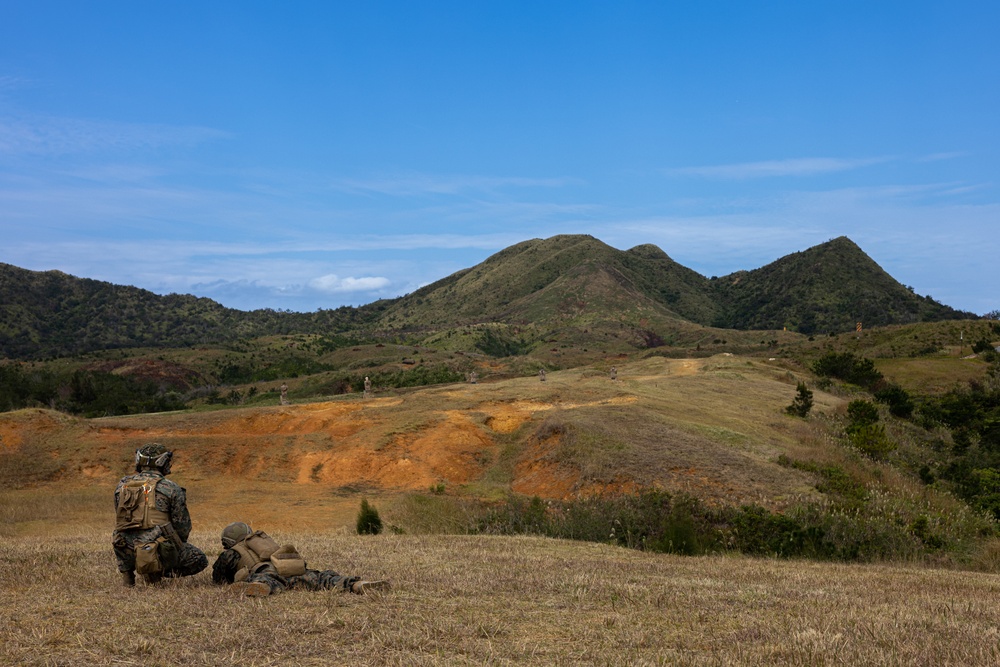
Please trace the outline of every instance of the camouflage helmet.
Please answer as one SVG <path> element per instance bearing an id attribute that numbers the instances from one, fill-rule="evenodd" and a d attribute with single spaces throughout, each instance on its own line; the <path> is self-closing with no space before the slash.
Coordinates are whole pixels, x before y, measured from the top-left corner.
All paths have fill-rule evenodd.
<path id="1" fill-rule="evenodd" d="M 223 531 L 221 537 L 222 546 L 227 549 L 231 548 L 236 544 L 244 540 L 252 534 L 252 530 L 248 524 L 243 522 L 234 522 L 226 526 Z"/>
<path id="2" fill-rule="evenodd" d="M 147 468 L 155 468 L 165 475 L 169 474 L 173 453 L 163 445 L 158 443 L 149 443 L 138 449 L 135 454 L 136 472 L 140 471 Z"/>

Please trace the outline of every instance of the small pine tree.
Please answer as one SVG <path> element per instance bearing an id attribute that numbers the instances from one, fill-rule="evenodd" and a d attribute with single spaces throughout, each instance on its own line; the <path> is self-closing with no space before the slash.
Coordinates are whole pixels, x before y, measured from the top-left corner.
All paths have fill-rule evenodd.
<path id="1" fill-rule="evenodd" d="M 870 402 L 862 399 L 857 399 L 850 402 L 848 406 L 847 411 L 850 422 L 847 428 L 847 431 L 856 430 L 869 425 L 876 424 L 880 419 L 877 406 Z"/>
<path id="2" fill-rule="evenodd" d="M 804 382 L 797 382 L 797 394 L 791 405 L 786 407 L 786 413 L 804 418 L 808 415 L 813 405 L 813 395 L 812 391 L 808 389 Z"/>
<path id="3" fill-rule="evenodd" d="M 382 531 L 382 521 L 378 513 L 377 509 L 370 505 L 366 499 L 362 499 L 356 525 L 357 533 L 361 535 L 365 534 L 369 534 L 373 535 L 378 534 Z"/>

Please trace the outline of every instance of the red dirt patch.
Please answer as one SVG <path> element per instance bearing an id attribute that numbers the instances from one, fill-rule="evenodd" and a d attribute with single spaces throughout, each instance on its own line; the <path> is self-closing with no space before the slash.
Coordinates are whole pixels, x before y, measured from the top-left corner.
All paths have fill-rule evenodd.
<path id="1" fill-rule="evenodd" d="M 299 461 L 296 479 L 299 483 L 321 483 L 334 486 L 369 485 L 398 490 L 425 490 L 436 483 L 463 484 L 478 478 L 484 470 L 485 453 L 494 447 L 494 443 L 463 413 L 449 411 L 443 420 L 417 433 L 396 436 L 390 444 L 375 450 L 354 446 L 347 446 L 329 451 L 306 454 Z"/>

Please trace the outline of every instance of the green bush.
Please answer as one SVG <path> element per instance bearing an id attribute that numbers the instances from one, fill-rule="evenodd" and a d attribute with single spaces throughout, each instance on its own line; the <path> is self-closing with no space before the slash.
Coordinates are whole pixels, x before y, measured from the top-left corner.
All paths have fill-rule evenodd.
<path id="1" fill-rule="evenodd" d="M 979 353 L 990 352 L 994 351 L 994 347 L 991 341 L 987 338 L 983 338 L 973 344 L 972 349 L 973 353 Z"/>
<path id="2" fill-rule="evenodd" d="M 856 356 L 850 352 L 839 353 L 829 352 L 814 363 L 813 370 L 819 376 L 836 378 L 869 389 L 874 388 L 884 380 L 883 376 L 875 367 L 871 360 Z"/>
<path id="3" fill-rule="evenodd" d="M 795 507 L 784 513 L 776 513 L 759 506 L 711 508 L 693 497 L 649 490 L 641 494 L 611 498 L 591 498 L 564 502 L 544 501 L 514 496 L 489 508 L 470 528 L 470 532 L 484 534 L 539 534 L 551 537 L 608 543 L 650 551 L 692 555 L 730 551 L 762 556 L 818 558 L 832 560 L 871 560 L 913 557 L 923 551 L 942 548 L 946 543 L 928 528 L 919 535 L 898 518 L 876 508 L 870 511 L 864 504 L 845 509 L 839 504 L 808 504 Z"/>
<path id="4" fill-rule="evenodd" d="M 822 526 L 804 524 L 790 516 L 772 513 L 759 506 L 744 506 L 731 512 L 730 522 L 732 533 L 731 545 L 737 550 L 743 553 L 755 555 L 789 557 L 832 557 L 835 551 L 824 541 L 825 532 Z"/>
<path id="5" fill-rule="evenodd" d="M 886 434 L 884 426 L 879 424 L 870 423 L 853 428 L 848 431 L 848 438 L 851 444 L 864 454 L 875 460 L 883 460 L 898 447 Z"/>
<path id="6" fill-rule="evenodd" d="M 359 535 L 369 534 L 373 535 L 381 533 L 383 528 L 382 521 L 376 508 L 370 505 L 366 499 L 362 499 L 360 509 L 357 517 L 356 530 Z"/>
<path id="7" fill-rule="evenodd" d="M 530 349 L 530 345 L 522 339 L 516 339 L 505 335 L 490 328 L 487 328 L 476 342 L 475 347 L 490 356 L 499 358 L 520 355 L 525 353 Z"/>
<path id="8" fill-rule="evenodd" d="M 877 406 L 868 401 L 861 399 L 850 401 L 847 411 L 850 422 L 848 430 L 874 424 L 879 421 L 879 415 Z"/>
<path id="9" fill-rule="evenodd" d="M 463 373 L 452 369 L 443 364 L 433 365 L 426 365 L 422 364 L 410 369 L 390 372 L 386 371 L 377 371 L 368 375 L 373 387 L 378 388 L 394 388 L 413 387 L 464 381 L 465 377 Z M 364 375 L 358 375 L 351 383 L 355 391 L 364 391 Z"/>
<path id="10" fill-rule="evenodd" d="M 893 416 L 904 419 L 909 419 L 912 415 L 915 406 L 911 396 L 900 385 L 889 383 L 874 392 L 874 396 L 877 401 L 886 405 Z"/>

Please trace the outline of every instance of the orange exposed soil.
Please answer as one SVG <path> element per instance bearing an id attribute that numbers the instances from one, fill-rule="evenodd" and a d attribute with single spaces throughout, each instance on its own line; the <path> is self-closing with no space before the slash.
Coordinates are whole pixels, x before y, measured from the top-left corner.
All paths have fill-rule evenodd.
<path id="1" fill-rule="evenodd" d="M 790 436 L 784 427 L 744 436 L 768 419 L 781 425 L 783 417 L 757 418 L 749 426 L 742 411 L 701 419 L 697 410 L 682 407 L 690 399 L 692 408 L 706 403 L 691 394 L 729 388 L 744 391 L 738 380 L 724 379 L 730 385 L 706 385 L 704 360 L 658 360 L 619 366 L 617 382 L 588 369 L 550 373 L 547 382 L 526 378 L 474 385 L 451 385 L 367 399 L 355 395 L 318 403 L 143 415 L 86 420 L 34 408 L 0 415 L 0 456 L 20 456 L 22 462 L 40 456 L 49 462 L 29 485 L 48 482 L 111 485 L 131 469 L 134 450 L 146 442 L 160 441 L 175 452 L 173 478 L 188 488 L 204 516 L 226 519 L 278 516 L 303 527 L 348 521 L 359 493 L 377 497 L 444 487 L 449 494 L 484 486 L 552 499 L 634 491 L 648 486 L 687 490 L 734 501 L 798 493 L 805 482 L 773 464 L 773 447 Z M 608 436 L 588 436 L 591 450 L 567 448 L 561 429 L 575 422 L 576 416 L 599 429 L 607 422 Z M 779 416 L 789 393 L 786 385 L 766 379 L 762 389 L 776 396 L 766 409 Z M 739 445 L 705 439 L 697 429 L 718 431 Z M 660 429 L 635 441 L 629 434 L 633 427 Z M 561 428 L 542 428 L 550 420 Z"/>

